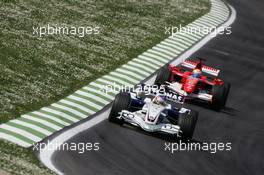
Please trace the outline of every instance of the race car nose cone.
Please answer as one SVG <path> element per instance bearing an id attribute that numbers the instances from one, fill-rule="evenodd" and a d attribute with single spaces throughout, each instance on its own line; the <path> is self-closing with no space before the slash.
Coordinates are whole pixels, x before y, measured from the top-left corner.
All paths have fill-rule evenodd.
<path id="1" fill-rule="evenodd" d="M 188 85 L 185 89 L 184 87 L 185 92 L 190 93 L 194 92 L 193 91 L 193 88 L 189 86 Z"/>
<path id="2" fill-rule="evenodd" d="M 191 93 L 195 90 L 195 89 L 198 82 L 198 79 L 194 78 L 188 78 L 186 81 L 186 82 L 183 87 L 183 89 L 186 91 L 184 92 Z"/>

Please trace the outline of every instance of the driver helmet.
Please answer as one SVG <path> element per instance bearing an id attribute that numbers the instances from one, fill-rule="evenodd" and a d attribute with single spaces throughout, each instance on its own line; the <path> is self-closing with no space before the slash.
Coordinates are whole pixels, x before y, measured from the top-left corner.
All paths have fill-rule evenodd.
<path id="1" fill-rule="evenodd" d="M 202 73 L 200 69 L 194 69 L 192 73 L 192 76 L 195 78 L 200 78 Z"/>
<path id="2" fill-rule="evenodd" d="M 166 104 L 165 101 L 165 96 L 158 95 L 154 98 L 153 102 L 160 105 L 165 105 Z"/>

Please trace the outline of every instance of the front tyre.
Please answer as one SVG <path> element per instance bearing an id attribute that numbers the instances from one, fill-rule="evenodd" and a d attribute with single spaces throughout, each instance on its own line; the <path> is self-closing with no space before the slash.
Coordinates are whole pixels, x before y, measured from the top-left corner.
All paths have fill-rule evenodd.
<path id="1" fill-rule="evenodd" d="M 121 125 L 125 122 L 121 119 L 117 118 L 119 114 L 122 110 L 126 110 L 129 109 L 131 101 L 131 97 L 129 93 L 122 92 L 122 93 L 117 94 L 114 101 L 113 102 L 113 103 L 108 119 L 110 122 L 116 123 Z"/>
<path id="2" fill-rule="evenodd" d="M 183 113 L 179 115 L 178 124 L 179 125 L 182 132 L 182 134 L 181 136 L 183 140 L 187 140 L 192 139 L 192 138 L 195 128 L 198 117 L 198 113 L 199 112 L 191 110 L 193 111 L 190 111 L 190 113 Z"/>

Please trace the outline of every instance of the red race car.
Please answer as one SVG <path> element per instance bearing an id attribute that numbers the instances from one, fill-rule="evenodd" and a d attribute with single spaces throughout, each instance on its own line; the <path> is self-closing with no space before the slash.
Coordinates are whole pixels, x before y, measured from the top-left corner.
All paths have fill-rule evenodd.
<path id="1" fill-rule="evenodd" d="M 186 60 L 179 66 L 170 65 L 161 69 L 158 73 L 155 82 L 156 85 L 163 85 L 170 90 L 176 91 L 178 93 L 186 95 L 186 100 L 200 100 L 208 103 L 213 109 L 218 110 L 222 109 L 225 106 L 229 92 L 230 88 L 230 84 L 225 82 L 221 79 L 217 78 L 220 70 L 204 65 L 203 64 L 203 59 L 199 59 L 198 61 L 192 60 Z"/>

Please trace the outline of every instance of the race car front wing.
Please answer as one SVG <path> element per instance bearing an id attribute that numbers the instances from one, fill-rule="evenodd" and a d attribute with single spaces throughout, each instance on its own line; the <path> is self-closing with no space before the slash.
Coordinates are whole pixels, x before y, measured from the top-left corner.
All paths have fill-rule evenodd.
<path id="1" fill-rule="evenodd" d="M 126 110 L 124 110 L 119 113 L 120 114 L 118 118 L 121 119 L 125 120 L 124 121 L 133 125 L 141 127 L 144 130 L 148 132 L 161 132 L 174 135 L 177 135 L 177 137 L 180 137 L 181 129 L 180 131 L 180 126 L 166 123 L 153 124 L 149 124 L 144 121 L 144 114 L 140 114 L 135 112 L 130 112 Z"/>

